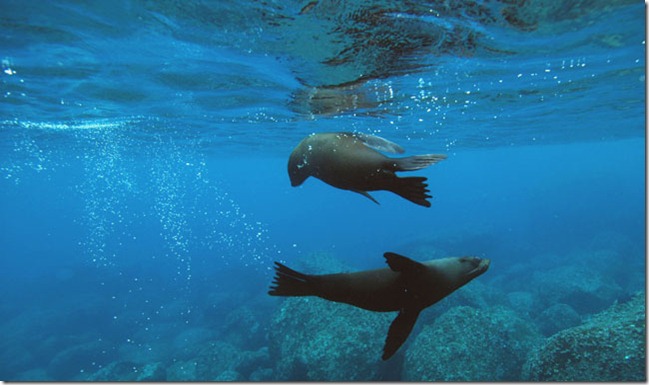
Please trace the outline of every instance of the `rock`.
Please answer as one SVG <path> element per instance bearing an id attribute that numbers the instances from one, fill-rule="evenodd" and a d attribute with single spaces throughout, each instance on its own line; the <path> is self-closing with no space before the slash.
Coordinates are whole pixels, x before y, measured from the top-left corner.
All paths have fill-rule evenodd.
<path id="1" fill-rule="evenodd" d="M 167 381 L 213 381 L 224 372 L 229 370 L 236 371 L 237 366 L 241 364 L 242 353 L 239 349 L 230 344 L 218 341 L 207 344 L 199 349 L 196 356 L 188 360 L 175 363 L 167 370 Z"/>
<path id="2" fill-rule="evenodd" d="M 248 378 L 257 370 L 263 368 L 268 368 L 272 365 L 270 359 L 269 351 L 267 347 L 263 347 L 256 351 L 246 351 L 242 352 L 241 362 L 237 366 L 237 370 L 244 378 Z"/>
<path id="3" fill-rule="evenodd" d="M 550 336 L 562 330 L 579 325 L 581 322 L 581 316 L 569 305 L 558 303 L 560 304 L 555 304 L 543 311 L 536 320 L 542 333 L 546 336 Z"/>
<path id="4" fill-rule="evenodd" d="M 462 287 L 444 299 L 421 312 L 418 320 L 409 339 L 404 345 L 405 347 L 413 337 L 420 332 L 423 326 L 432 324 L 444 313 L 458 306 L 467 306 L 476 309 L 487 309 L 492 306 L 507 304 L 507 296 L 499 290 L 486 285 L 481 280 L 474 280 L 469 284 Z"/>
<path id="5" fill-rule="evenodd" d="M 72 380 L 80 378 L 90 371 L 94 371 L 97 365 L 107 364 L 111 362 L 113 351 L 111 345 L 100 340 L 75 345 L 62 351 L 52 358 L 48 366 L 47 371 L 48 375 L 57 381 Z"/>
<path id="6" fill-rule="evenodd" d="M 274 380 L 274 373 L 272 369 L 268 368 L 259 368 L 261 369 L 257 369 L 252 373 L 251 373 L 249 377 L 249 381 L 262 382 L 269 382 Z"/>
<path id="7" fill-rule="evenodd" d="M 529 316 L 533 309 L 534 305 L 534 298 L 531 292 L 524 291 L 515 291 L 509 293 L 506 295 L 509 306 L 513 309 L 519 313 L 524 316 Z"/>
<path id="8" fill-rule="evenodd" d="M 613 303 L 616 299 L 622 295 L 622 290 L 612 279 L 586 266 L 574 265 L 556 267 L 546 271 L 539 271 L 534 273 L 530 287 L 534 289 L 541 303 L 550 305 L 558 303 L 568 304 L 580 314 L 591 314 L 602 310 Z"/>
<path id="9" fill-rule="evenodd" d="M 213 341 L 197 346 L 195 355 L 188 359 L 176 362 L 169 367 L 166 372 L 166 380 L 171 381 L 243 381 L 249 378 L 255 370 L 262 368 L 270 368 L 271 364 L 268 352 L 268 348 L 264 347 L 256 351 L 244 351 L 229 343 L 221 341 Z"/>
<path id="10" fill-rule="evenodd" d="M 379 368 L 383 346 L 389 326 L 397 313 L 379 313 L 368 311 L 344 304 L 327 301 L 316 297 L 292 297 L 284 300 L 273 318 L 269 334 L 270 355 L 277 358 L 274 376 L 277 381 L 369 381 L 379 379 Z"/>
<path id="11" fill-rule="evenodd" d="M 196 381 L 200 381 L 196 373 L 197 371 L 197 362 L 190 360 L 188 361 L 179 361 L 174 363 L 167 368 L 167 374 L 166 372 L 167 381 L 180 382 Z"/>
<path id="12" fill-rule="evenodd" d="M 237 371 L 231 370 L 226 370 L 217 376 L 217 377 L 213 380 L 217 382 L 232 381 L 242 381 L 242 377 L 241 376 Z"/>
<path id="13" fill-rule="evenodd" d="M 131 381 L 166 381 L 166 371 L 164 365 L 160 362 L 144 364 L 140 364 L 128 361 L 115 361 L 88 376 L 85 380 L 90 381 L 112 382 Z"/>
<path id="14" fill-rule="evenodd" d="M 209 342 L 206 341 L 214 340 L 216 333 L 209 329 L 200 327 L 183 329 L 179 334 L 176 335 L 171 344 L 173 346 L 174 356 L 180 359 L 183 359 L 194 356 L 199 348 Z"/>
<path id="15" fill-rule="evenodd" d="M 214 341 L 197 348 L 197 354 L 190 359 L 174 363 L 167 370 L 166 376 L 168 381 L 245 381 L 256 370 L 262 368 L 269 368 L 271 365 L 267 347 L 254 351 L 244 351 L 233 345 L 222 341 Z"/>
<path id="16" fill-rule="evenodd" d="M 510 381 L 520 379 L 521 370 L 527 353 L 536 345 L 542 341 L 542 337 L 534 325 L 522 319 L 513 311 L 500 306 L 480 310 L 466 306 L 457 306 L 442 315 L 432 324 L 426 325 L 406 351 L 402 379 L 406 381 Z"/>
<path id="17" fill-rule="evenodd" d="M 23 372 L 19 373 L 15 378 L 4 378 L 3 381 L 31 382 L 49 382 L 54 381 L 47 374 L 46 370 L 42 368 L 33 369 Z"/>
<path id="18" fill-rule="evenodd" d="M 575 250 L 561 254 L 542 254 L 518 263 L 503 267 L 492 281 L 492 285 L 509 293 L 518 292 L 530 292 L 534 298 L 529 314 L 533 316 L 558 303 L 562 303 L 570 306 L 581 315 L 593 314 L 603 310 L 628 293 L 636 291 L 644 287 L 644 256 L 634 251 L 627 255 L 601 246 Z M 621 249 L 627 249 L 622 244 Z M 629 291 L 632 287 L 637 290 Z"/>
<path id="19" fill-rule="evenodd" d="M 35 361 L 33 351 L 23 346 L 22 347 L 18 341 L 12 341 L 8 343 L 5 341 L 0 348 L 0 360 L 2 367 L 3 380 L 32 380 L 25 377 L 24 373 L 20 378 L 13 377 L 18 373 L 26 371 Z M 30 369 L 29 372 L 33 372 Z"/>
<path id="20" fill-rule="evenodd" d="M 129 361 L 116 361 L 109 364 L 88 376 L 87 381 L 134 381 L 137 376 L 137 364 Z"/>
<path id="21" fill-rule="evenodd" d="M 222 325 L 219 340 L 230 343 L 243 349 L 250 349 L 258 346 L 259 342 L 263 340 L 265 331 L 256 315 L 249 306 L 244 305 L 237 308 L 228 313 Z"/>
<path id="22" fill-rule="evenodd" d="M 547 339 L 546 343 L 534 350 L 526 362 L 523 377 L 527 381 L 566 381 L 597 382 L 646 381 L 645 293 L 639 293 L 630 301 L 616 305 L 595 316 L 584 324 L 560 332 Z"/>
<path id="23" fill-rule="evenodd" d="M 140 382 L 162 381 L 166 381 L 166 370 L 164 366 L 161 362 L 156 362 L 154 363 L 149 363 L 144 365 L 140 371 L 135 381 Z"/>

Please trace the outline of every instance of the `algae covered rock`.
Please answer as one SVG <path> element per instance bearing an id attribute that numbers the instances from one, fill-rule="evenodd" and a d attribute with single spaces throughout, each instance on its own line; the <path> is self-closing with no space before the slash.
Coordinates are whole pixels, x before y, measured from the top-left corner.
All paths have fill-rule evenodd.
<path id="1" fill-rule="evenodd" d="M 581 322 L 581 317 L 571 306 L 559 303 L 553 305 L 546 309 L 538 316 L 536 320 L 542 333 L 546 336 L 550 336 L 562 330 L 579 325 Z"/>
<path id="2" fill-rule="evenodd" d="M 397 313 L 378 313 L 364 310 L 344 304 L 336 303 L 313 297 L 295 297 L 285 299 L 273 318 L 269 336 L 270 354 L 277 360 L 274 372 L 275 380 L 344 381 L 368 381 L 378 379 L 382 351 L 388 328 Z"/>
<path id="3" fill-rule="evenodd" d="M 528 311 L 529 316 L 534 317 L 555 304 L 561 303 L 569 306 L 581 316 L 596 313 L 605 309 L 628 293 L 627 288 L 635 286 L 627 284 L 629 280 L 644 279 L 644 269 L 626 261 L 618 253 L 598 248 L 594 249 L 579 250 L 563 254 L 542 254 L 508 266 L 502 266 L 502 272 L 492 280 L 491 284 L 510 294 L 517 293 L 508 297 L 512 306 L 522 313 Z M 514 303 L 521 299 L 523 292 L 531 294 L 530 303 Z M 643 261 L 642 257 L 636 260 Z"/>
<path id="4" fill-rule="evenodd" d="M 425 326 L 415 339 L 406 352 L 402 379 L 409 381 L 503 381 L 520 379 L 520 375 L 526 355 L 531 349 L 542 341 L 542 336 L 532 324 L 520 318 L 515 312 L 500 306 L 480 310 L 466 306 L 458 306 L 440 316 L 433 324 Z"/>
<path id="5" fill-rule="evenodd" d="M 591 314 L 602 310 L 614 303 L 614 301 L 622 295 L 622 289 L 612 278 L 598 271 L 591 266 L 573 265 L 555 267 L 547 271 L 540 271 L 533 274 L 531 285 L 536 290 L 536 294 L 543 303 L 548 304 L 563 303 L 568 305 L 581 314 Z"/>
<path id="6" fill-rule="evenodd" d="M 50 362 L 47 368 L 47 373 L 50 377 L 60 381 L 64 380 L 77 379 L 84 376 L 83 374 L 94 368 L 95 363 L 103 364 L 104 363 L 110 363 L 109 359 L 114 355 L 111 345 L 105 341 L 97 340 L 74 345 L 58 353 Z"/>
<path id="7" fill-rule="evenodd" d="M 249 306 L 243 305 L 229 312 L 221 326 L 220 334 L 218 339 L 240 347 L 243 349 L 252 349 L 257 347 L 262 340 L 263 342 L 265 330 L 261 321 L 262 316 L 255 313 L 253 309 Z"/>
<path id="8" fill-rule="evenodd" d="M 194 328 L 189 328 L 181 330 L 179 332 L 171 341 L 171 346 L 173 350 L 174 357 L 184 358 L 193 356 L 199 347 L 206 345 L 211 341 L 215 340 L 216 333 L 208 328 L 200 327 L 196 327 Z"/>
<path id="9" fill-rule="evenodd" d="M 251 351 L 241 350 L 235 346 L 225 342 L 215 341 L 207 344 L 197 351 L 196 355 L 190 359 L 174 363 L 167 370 L 167 380 L 172 381 L 224 381 L 229 379 L 238 381 L 245 380 L 252 371 L 258 368 L 266 368 L 270 367 L 268 352 L 263 348 L 258 351 Z"/>
<path id="10" fill-rule="evenodd" d="M 228 343 L 218 341 L 214 341 L 207 344 L 200 348 L 193 357 L 184 361 L 179 361 L 172 365 L 167 370 L 167 379 L 170 381 L 215 381 L 218 376 L 223 372 L 235 370 L 241 359 L 241 351 L 234 346 Z"/>
<path id="11" fill-rule="evenodd" d="M 463 286 L 437 303 L 427 308 L 421 312 L 416 324 L 411 335 L 404 345 L 405 346 L 412 339 L 422 326 L 429 324 L 433 324 L 440 316 L 451 309 L 461 306 L 470 307 L 476 309 L 486 309 L 493 306 L 506 304 L 507 297 L 501 292 L 485 284 L 478 280 L 474 280 L 468 285 Z"/>
<path id="12" fill-rule="evenodd" d="M 236 371 L 232 370 L 226 370 L 218 375 L 214 380 L 216 382 L 225 382 L 241 381 L 244 379 L 240 376 L 242 375 Z"/>
<path id="13" fill-rule="evenodd" d="M 547 339 L 546 343 L 533 352 L 525 365 L 524 378 L 533 381 L 646 381 L 645 309 L 644 294 L 639 294 L 630 301 L 615 305 L 594 317 L 583 325 L 564 330 Z"/>
<path id="14" fill-rule="evenodd" d="M 90 381 L 139 381 L 166 381 L 166 371 L 164 365 L 160 362 L 144 364 L 140 364 L 128 361 L 115 361 L 94 373 L 85 380 Z"/>

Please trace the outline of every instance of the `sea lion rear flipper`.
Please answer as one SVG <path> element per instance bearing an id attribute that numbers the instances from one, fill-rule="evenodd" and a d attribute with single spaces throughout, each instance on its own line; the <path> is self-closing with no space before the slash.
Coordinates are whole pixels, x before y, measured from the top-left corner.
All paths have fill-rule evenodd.
<path id="1" fill-rule="evenodd" d="M 401 347 L 408 337 L 417 319 L 421 309 L 415 308 L 405 308 L 400 311 L 398 315 L 392 323 L 389 329 L 384 348 L 382 357 L 383 361 L 388 359 Z"/>
<path id="2" fill-rule="evenodd" d="M 312 284 L 313 277 L 309 275 L 298 272 L 278 262 L 275 262 L 275 276 L 269 291 L 268 294 L 274 296 L 305 296 L 314 295 Z"/>
<path id="3" fill-rule="evenodd" d="M 376 203 L 380 205 L 380 203 L 367 192 L 365 191 L 355 190 L 351 190 L 362 195 L 366 197 Z"/>
<path id="4" fill-rule="evenodd" d="M 400 154 L 406 152 L 403 148 L 397 144 L 381 137 L 373 135 L 358 133 L 354 133 L 354 136 L 363 142 L 367 146 L 376 150 L 392 153 L 396 153 Z"/>
<path id="5" fill-rule="evenodd" d="M 447 156 L 443 154 L 427 154 L 423 155 L 419 155 L 403 158 L 397 159 L 390 159 L 390 161 L 394 161 L 394 165 L 395 171 L 410 171 L 422 169 L 443 160 L 447 158 Z"/>
<path id="6" fill-rule="evenodd" d="M 427 184 L 423 183 L 428 179 L 424 177 L 407 177 L 403 178 L 395 177 L 386 185 L 386 189 L 416 204 L 426 207 L 430 207 L 431 203 L 427 199 L 432 197 L 428 193 Z"/>

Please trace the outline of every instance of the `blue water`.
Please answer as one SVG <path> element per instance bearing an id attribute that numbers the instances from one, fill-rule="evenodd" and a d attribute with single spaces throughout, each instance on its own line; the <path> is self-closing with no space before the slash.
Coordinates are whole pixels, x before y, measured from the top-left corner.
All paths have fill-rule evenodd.
<path id="1" fill-rule="evenodd" d="M 315 253 L 327 253 L 353 270 L 384 267 L 382 253 L 389 250 L 424 260 L 424 248 L 434 247 L 447 255 L 475 255 L 493 260 L 489 271 L 475 280 L 504 294 L 523 285 L 530 274 L 614 254 L 616 258 L 592 262 L 620 290 L 606 305 L 645 289 L 645 7 L 637 1 L 595 1 L 583 9 L 571 1 L 541 2 L 472 1 L 450 2 L 310 2 L 175 2 L 171 1 L 51 2 L 3 0 L 0 6 L 0 268 L 2 296 L 0 303 L 0 380 L 85 380 L 112 363 L 159 363 L 169 371 L 176 362 L 190 362 L 203 345 L 224 340 L 240 351 L 257 351 L 270 345 L 267 332 L 252 333 L 231 323 L 244 308 L 265 332 L 283 301 L 267 295 L 274 260 L 294 266 Z M 299 188 L 291 188 L 285 166 L 291 150 L 306 134 L 332 131 L 357 131 L 380 135 L 405 147 L 407 155 L 445 152 L 447 160 L 413 174 L 428 177 L 433 206 L 425 209 L 388 192 L 373 192 L 380 205 L 312 178 Z M 273 366 L 281 357 L 272 356 L 262 364 L 267 380 L 284 380 Z M 239 370 L 239 380 L 254 379 L 255 367 Z M 401 379 L 402 369 L 394 364 L 386 378 Z M 518 282 L 513 266 L 527 271 Z M 187 376 L 186 380 L 214 380 Z"/>

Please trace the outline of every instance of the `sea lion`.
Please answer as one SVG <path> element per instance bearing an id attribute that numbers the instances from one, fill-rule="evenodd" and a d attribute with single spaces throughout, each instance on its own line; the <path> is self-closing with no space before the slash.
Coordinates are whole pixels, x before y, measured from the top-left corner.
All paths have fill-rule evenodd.
<path id="1" fill-rule="evenodd" d="M 387 360 L 398 350 L 408 337 L 421 311 L 434 304 L 485 272 L 490 264 L 490 260 L 473 257 L 455 257 L 419 262 L 391 252 L 386 252 L 384 256 L 389 267 L 352 273 L 346 273 L 319 275 L 308 275 L 293 270 L 278 262 L 274 262 L 276 273 L 268 294 L 275 296 L 316 296 L 332 301 L 346 303 L 363 309 L 380 312 L 400 311 L 390 326 L 384 347 L 382 359 Z"/>
<path id="2" fill-rule="evenodd" d="M 359 193 L 379 204 L 367 191 L 385 190 L 390 191 L 421 206 L 430 207 L 427 185 L 425 177 L 411 177 L 401 178 L 396 176 L 395 171 L 409 171 L 421 169 L 445 159 L 447 155 L 439 154 L 430 154 L 413 156 L 402 158 L 389 158 L 376 150 L 394 153 L 404 153 L 404 148 L 381 137 L 359 133 L 339 132 L 312 134 L 301 141 L 290 154 L 288 165 L 288 172 L 292 186 L 299 186 L 311 175 L 334 187 Z"/>

